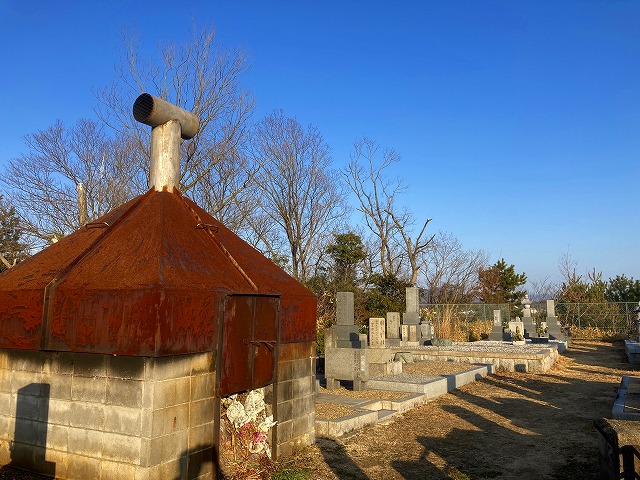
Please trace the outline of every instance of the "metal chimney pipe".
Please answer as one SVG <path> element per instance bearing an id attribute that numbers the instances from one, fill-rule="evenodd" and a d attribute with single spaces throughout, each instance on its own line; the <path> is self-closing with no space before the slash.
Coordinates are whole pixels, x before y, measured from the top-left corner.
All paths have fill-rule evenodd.
<path id="1" fill-rule="evenodd" d="M 135 101 L 133 107 L 133 115 L 136 120 L 152 127 L 151 144 L 151 162 L 149 180 L 149 186 L 157 191 L 178 189 L 180 176 L 180 159 L 179 150 L 181 139 L 190 139 L 197 133 L 199 126 L 199 119 L 193 114 L 173 104 L 147 93 L 143 93 Z"/>

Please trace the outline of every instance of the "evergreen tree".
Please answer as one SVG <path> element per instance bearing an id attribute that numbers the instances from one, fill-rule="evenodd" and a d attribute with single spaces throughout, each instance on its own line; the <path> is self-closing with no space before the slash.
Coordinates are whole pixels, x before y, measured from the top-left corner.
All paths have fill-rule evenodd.
<path id="1" fill-rule="evenodd" d="M 518 288 L 526 283 L 527 279 L 526 274 L 522 273 L 516 273 L 514 265 L 507 266 L 506 261 L 502 259 L 495 264 L 485 269 L 481 268 L 478 272 L 479 287 L 478 290 L 478 297 L 485 303 L 508 303 L 513 306 L 517 307 L 526 293 L 524 290 L 518 290 Z"/>
<path id="2" fill-rule="evenodd" d="M 607 301 L 612 302 L 640 302 L 640 280 L 634 280 L 633 277 L 627 278 L 624 274 L 615 277 L 615 279 L 609 279 L 606 286 L 605 295 Z"/>

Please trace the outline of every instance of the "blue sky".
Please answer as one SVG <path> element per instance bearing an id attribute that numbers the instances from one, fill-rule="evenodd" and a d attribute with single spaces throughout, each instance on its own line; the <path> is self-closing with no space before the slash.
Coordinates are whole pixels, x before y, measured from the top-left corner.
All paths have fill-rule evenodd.
<path id="1" fill-rule="evenodd" d="M 354 140 L 364 134 L 403 155 L 392 174 L 404 177 L 411 187 L 402 200 L 420 218 L 432 217 L 431 230 L 445 230 L 457 236 L 466 248 L 486 250 L 493 263 L 503 257 L 531 279 L 557 278 L 559 256 L 568 252 L 578 264 L 578 274 L 596 267 L 606 279 L 621 273 L 640 279 L 639 239 L 640 157 L 640 1 L 455 1 L 445 2 L 319 1 L 151 1 L 50 1 L 0 0 L 0 41 L 3 46 L 0 81 L 0 165 L 25 151 L 23 136 L 61 120 L 70 125 L 82 117 L 94 117 L 94 89 L 110 84 L 122 49 L 122 32 L 134 32 L 148 54 L 161 43 L 187 41 L 193 26 L 214 26 L 223 46 L 248 50 L 253 66 L 244 83 L 256 96 L 258 118 L 279 107 L 305 124 L 317 125 L 332 149 L 335 167 L 347 164 Z"/>

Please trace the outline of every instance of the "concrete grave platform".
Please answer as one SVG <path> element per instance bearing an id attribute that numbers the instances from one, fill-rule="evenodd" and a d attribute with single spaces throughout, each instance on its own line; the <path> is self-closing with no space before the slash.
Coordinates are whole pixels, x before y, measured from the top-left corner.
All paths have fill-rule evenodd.
<path id="1" fill-rule="evenodd" d="M 335 438 L 360 429 L 380 422 L 389 420 L 398 414 L 408 411 L 416 406 L 427 402 L 454 389 L 486 376 L 492 371 L 490 365 L 475 365 L 466 370 L 453 375 L 433 376 L 411 374 L 389 375 L 382 375 L 371 378 L 367 384 L 367 390 L 381 390 L 380 395 L 384 397 L 384 391 L 401 392 L 407 392 L 407 396 L 395 400 L 354 398 L 328 393 L 317 393 L 316 398 L 316 404 L 325 403 L 345 405 L 353 409 L 356 413 L 333 419 L 327 419 L 319 418 L 316 414 L 315 425 L 316 436 Z"/>
<path id="2" fill-rule="evenodd" d="M 625 342 L 625 352 L 627 356 L 629 363 L 634 364 L 640 364 L 640 343 L 634 340 L 627 339 Z"/>
<path id="3" fill-rule="evenodd" d="M 612 415 L 614 419 L 621 420 L 640 420 L 640 377 L 636 377 L 625 375 L 622 378 L 612 409 Z"/>

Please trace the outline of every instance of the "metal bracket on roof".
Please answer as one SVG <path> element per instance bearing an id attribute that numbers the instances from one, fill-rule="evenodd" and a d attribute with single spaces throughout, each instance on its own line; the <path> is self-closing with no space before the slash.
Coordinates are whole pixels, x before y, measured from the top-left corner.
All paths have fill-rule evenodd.
<path id="1" fill-rule="evenodd" d="M 196 225 L 196 229 L 204 229 L 215 232 L 218 232 L 218 227 L 211 224 L 199 223 Z"/>
<path id="2" fill-rule="evenodd" d="M 110 224 L 106 222 L 90 222 L 92 223 L 88 223 L 84 226 L 87 228 L 106 228 L 110 227 Z"/>

